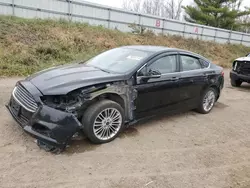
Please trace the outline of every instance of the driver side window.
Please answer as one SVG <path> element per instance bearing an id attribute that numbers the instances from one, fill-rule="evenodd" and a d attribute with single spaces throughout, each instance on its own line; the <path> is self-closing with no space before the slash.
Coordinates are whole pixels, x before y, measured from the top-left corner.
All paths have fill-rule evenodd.
<path id="1" fill-rule="evenodd" d="M 175 55 L 167 55 L 169 56 L 165 56 L 158 59 L 150 65 L 147 67 L 147 71 L 149 72 L 153 72 L 154 71 L 158 72 L 162 74 L 171 73 L 177 72 L 177 56 Z"/>
<path id="2" fill-rule="evenodd" d="M 148 66 L 147 66 L 140 70 L 140 73 L 139 71 L 138 76 L 145 76 L 150 72 L 159 72 L 161 74 L 172 73 L 177 72 L 177 56 L 175 55 L 167 55 L 169 56 L 165 56 L 158 59 L 154 62 Z"/>

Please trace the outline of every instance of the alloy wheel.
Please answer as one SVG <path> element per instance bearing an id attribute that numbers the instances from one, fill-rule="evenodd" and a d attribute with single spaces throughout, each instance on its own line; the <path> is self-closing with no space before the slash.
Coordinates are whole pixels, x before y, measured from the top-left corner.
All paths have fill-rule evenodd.
<path id="1" fill-rule="evenodd" d="M 93 131 L 96 137 L 101 140 L 108 140 L 114 137 L 119 131 L 121 127 L 122 123 L 122 116 L 120 112 L 117 109 L 113 108 L 107 108 L 98 114 L 94 122 L 93 129 Z"/>
<path id="2" fill-rule="evenodd" d="M 203 107 L 206 112 L 210 111 L 213 107 L 215 102 L 215 97 L 216 99 L 214 91 L 210 90 L 206 93 L 206 94 L 203 100 Z"/>

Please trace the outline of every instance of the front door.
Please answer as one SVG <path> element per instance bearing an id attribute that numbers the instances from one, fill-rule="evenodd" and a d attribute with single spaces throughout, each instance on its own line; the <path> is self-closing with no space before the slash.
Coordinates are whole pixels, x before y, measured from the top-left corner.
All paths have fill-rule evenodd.
<path id="1" fill-rule="evenodd" d="M 159 56 L 155 58 L 146 64 L 137 74 L 137 79 L 136 88 L 138 92 L 138 96 L 136 100 L 136 119 L 139 119 L 148 116 L 157 114 L 163 111 L 169 110 L 173 109 L 175 104 L 179 102 L 179 79 L 180 75 L 179 68 L 179 63 L 177 60 L 178 55 L 174 53 L 172 54 L 167 54 Z M 148 75 L 153 75 L 150 79 Z"/>

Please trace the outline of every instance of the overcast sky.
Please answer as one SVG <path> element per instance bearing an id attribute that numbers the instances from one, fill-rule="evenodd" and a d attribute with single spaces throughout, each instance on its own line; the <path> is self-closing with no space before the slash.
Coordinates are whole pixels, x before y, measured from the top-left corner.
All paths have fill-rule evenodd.
<path id="1" fill-rule="evenodd" d="M 84 0 L 87 1 L 100 4 L 106 5 L 114 7 L 121 8 L 122 6 L 123 0 Z M 193 0 L 184 0 L 183 3 L 183 5 L 187 5 L 192 4 Z M 247 4 L 250 4 L 246 2 L 250 0 L 244 0 L 244 6 L 247 6 Z"/>
<path id="2" fill-rule="evenodd" d="M 87 1 L 100 4 L 111 6 L 119 8 L 123 7 L 122 6 L 123 0 L 84 0 Z M 184 0 L 184 4 L 183 5 L 189 4 L 193 1 L 191 0 Z"/>

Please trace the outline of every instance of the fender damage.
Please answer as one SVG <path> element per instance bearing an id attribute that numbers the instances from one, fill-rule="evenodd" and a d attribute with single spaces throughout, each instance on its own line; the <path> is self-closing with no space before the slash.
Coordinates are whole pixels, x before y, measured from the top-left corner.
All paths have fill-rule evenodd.
<path id="1" fill-rule="evenodd" d="M 74 94 L 77 95 L 77 102 L 72 103 L 63 107 L 65 108 L 60 110 L 61 104 L 56 105 L 52 105 L 44 103 L 40 103 L 39 107 L 35 113 L 31 114 L 28 121 L 24 122 L 20 115 L 26 111 L 22 108 L 22 104 L 20 104 L 20 111 L 16 114 L 15 107 L 15 97 L 12 95 L 11 99 L 7 107 L 13 117 L 21 126 L 26 132 L 37 138 L 39 146 L 47 151 L 60 152 L 64 150 L 71 140 L 73 136 L 81 131 L 84 125 L 81 122 L 81 118 L 84 112 L 88 107 L 92 101 L 96 100 L 100 100 L 113 94 L 121 98 L 124 106 L 125 112 L 125 122 L 131 122 L 134 118 L 134 114 L 135 106 L 134 101 L 137 96 L 137 92 L 131 84 L 130 84 L 123 81 L 106 84 L 103 84 L 80 89 Z"/>

